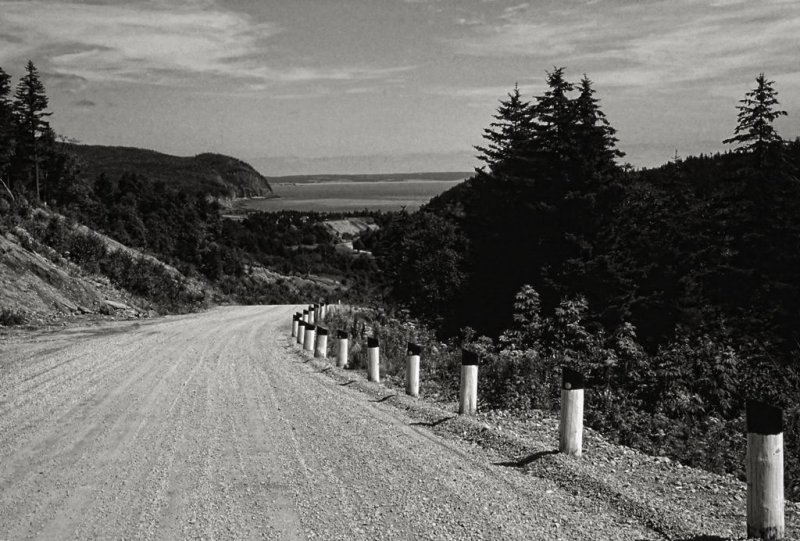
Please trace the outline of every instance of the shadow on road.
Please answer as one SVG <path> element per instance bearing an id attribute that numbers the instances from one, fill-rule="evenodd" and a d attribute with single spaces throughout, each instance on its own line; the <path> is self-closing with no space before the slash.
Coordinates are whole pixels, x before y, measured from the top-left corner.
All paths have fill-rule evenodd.
<path id="1" fill-rule="evenodd" d="M 369 402 L 375 403 L 379 403 L 384 402 L 389 399 L 396 396 L 396 394 L 390 394 L 380 399 L 371 401 Z"/>
<path id="2" fill-rule="evenodd" d="M 445 417 L 435 421 L 429 422 L 420 422 L 410 423 L 410 426 L 422 426 L 433 427 L 443 423 L 449 420 L 454 418 L 456 416 L 451 416 L 449 417 Z"/>
<path id="3" fill-rule="evenodd" d="M 733 538 L 726 537 L 722 537 L 714 535 L 699 535 L 687 538 L 682 538 L 675 541 L 729 541 Z"/>
<path id="4" fill-rule="evenodd" d="M 508 467 L 513 467 L 520 468 L 525 466 L 548 455 L 553 455 L 559 452 L 556 450 L 551 450 L 547 451 L 541 451 L 528 456 L 523 458 L 516 461 L 512 461 L 493 463 L 493 465 Z"/>
<path id="5" fill-rule="evenodd" d="M 340 386 L 347 386 L 352 384 L 355 383 L 356 380 L 350 380 L 344 383 L 340 384 Z"/>

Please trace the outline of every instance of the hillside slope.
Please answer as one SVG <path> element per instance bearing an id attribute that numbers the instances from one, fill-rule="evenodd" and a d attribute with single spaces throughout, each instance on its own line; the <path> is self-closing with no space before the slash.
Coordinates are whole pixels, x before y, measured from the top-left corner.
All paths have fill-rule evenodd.
<path id="1" fill-rule="evenodd" d="M 272 188 L 268 180 L 251 166 L 243 161 L 225 155 L 206 153 L 191 157 L 179 157 L 139 148 L 90 145 L 64 144 L 64 149 L 76 157 L 80 166 L 82 175 L 92 179 L 104 172 L 110 179 L 118 179 L 123 173 L 132 173 L 157 181 L 162 181 L 173 187 L 188 191 L 197 191 L 219 198 L 266 196 L 271 195 Z"/>
<path id="2" fill-rule="evenodd" d="M 147 312 L 142 301 L 112 286 L 107 278 L 99 276 L 90 276 L 63 259 L 58 263 L 28 248 L 33 242 L 27 232 L 20 227 L 0 237 L 0 308 L 23 318 L 25 322 L 36 324 L 47 323 L 80 314 L 99 313 L 111 314 L 119 311 L 126 315 L 140 316 Z"/>

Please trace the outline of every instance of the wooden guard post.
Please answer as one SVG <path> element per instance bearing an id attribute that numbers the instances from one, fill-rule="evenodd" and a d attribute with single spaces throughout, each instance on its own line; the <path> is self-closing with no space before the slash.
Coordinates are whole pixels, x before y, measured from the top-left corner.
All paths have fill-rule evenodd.
<path id="1" fill-rule="evenodd" d="M 315 324 L 316 322 L 314 305 L 309 305 L 309 306 L 307 310 L 308 314 L 308 320 L 310 323 Z"/>
<path id="2" fill-rule="evenodd" d="M 305 326 L 309 324 L 301 318 L 298 322 L 297 342 L 300 346 L 304 346 L 305 330 Z"/>
<path id="3" fill-rule="evenodd" d="M 314 357 L 318 358 L 327 359 L 327 351 L 328 329 L 320 326 L 317 327 L 316 342 L 314 354 Z"/>
<path id="4" fill-rule="evenodd" d="M 345 331 L 338 331 L 337 336 L 338 347 L 337 350 L 337 366 L 342 368 L 347 367 L 348 363 L 348 348 L 349 344 L 348 333 Z"/>
<path id="5" fill-rule="evenodd" d="M 746 465 L 747 487 L 747 537 L 761 538 L 765 540 L 779 540 L 784 538 L 784 461 L 783 438 L 783 411 L 779 408 L 754 400 L 748 400 L 746 406 L 747 442 Z"/>
<path id="6" fill-rule="evenodd" d="M 304 350 L 308 351 L 313 353 L 315 344 L 316 327 L 312 324 L 308 323 L 305 328 L 305 334 L 303 346 Z"/>
<path id="7" fill-rule="evenodd" d="M 379 351 L 379 342 L 377 338 L 369 337 L 368 340 L 368 362 L 367 367 L 368 377 L 368 381 L 380 382 Z"/>
<path id="8" fill-rule="evenodd" d="M 302 321 L 308 323 L 310 322 L 309 318 L 309 314 L 307 309 L 304 309 L 302 313 Z"/>
<path id="9" fill-rule="evenodd" d="M 298 317 L 297 313 L 295 313 L 292 318 L 292 325 L 291 336 L 292 338 L 296 338 L 298 329 Z"/>
<path id="10" fill-rule="evenodd" d="M 476 353 L 462 349 L 462 358 L 461 375 L 459 399 L 459 414 L 466 414 L 471 415 L 476 413 L 477 409 L 477 397 L 478 367 L 480 359 Z"/>
<path id="11" fill-rule="evenodd" d="M 584 401 L 584 379 L 583 375 L 567 367 L 562 367 L 562 376 L 561 405 L 559 431 L 559 452 L 573 456 L 581 456 L 582 450 L 583 417 Z"/>
<path id="12" fill-rule="evenodd" d="M 420 356 L 421 350 L 420 346 L 409 342 L 407 346 L 406 365 L 406 394 L 415 397 L 419 397 L 419 382 Z"/>

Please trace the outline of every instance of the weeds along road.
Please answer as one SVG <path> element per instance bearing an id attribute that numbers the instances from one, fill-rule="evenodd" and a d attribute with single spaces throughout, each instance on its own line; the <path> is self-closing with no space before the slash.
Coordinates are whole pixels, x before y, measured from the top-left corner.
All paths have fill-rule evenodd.
<path id="1" fill-rule="evenodd" d="M 294 352 L 287 335 L 294 306 L 224 307 L 203 314 L 11 336 L 0 343 L 0 539 L 52 538 L 267 539 L 658 539 L 653 533 L 592 500 L 576 498 L 548 482 L 493 463 L 484 451 L 434 435 L 413 422 L 400 411 L 318 373 Z"/>

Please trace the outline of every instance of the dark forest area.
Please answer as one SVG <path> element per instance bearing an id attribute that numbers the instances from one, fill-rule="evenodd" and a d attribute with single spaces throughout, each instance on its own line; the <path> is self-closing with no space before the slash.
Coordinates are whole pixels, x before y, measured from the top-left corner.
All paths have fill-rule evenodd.
<path id="1" fill-rule="evenodd" d="M 562 67 L 547 74 L 547 92 L 528 102 L 513 88 L 484 133 L 487 144 L 476 149 L 486 165 L 465 183 L 437 197 L 416 214 L 399 214 L 382 233 L 375 252 L 389 283 L 389 297 L 436 330 L 440 337 L 467 341 L 484 354 L 490 381 L 484 382 L 486 400 L 497 407 L 556 407 L 562 365 L 585 372 L 597 394 L 589 407 L 590 424 L 627 444 L 713 469 L 742 472 L 745 399 L 755 398 L 786 407 L 789 447 L 799 449 L 800 355 L 798 303 L 800 299 L 800 140 L 786 141 L 775 132 L 772 122 L 781 115 L 773 83 L 761 75 L 738 107 L 739 114 L 729 153 L 676 159 L 658 168 L 636 170 L 619 162 L 615 131 L 602 112 L 591 81 L 586 76 L 577 84 L 567 81 Z M 800 461 L 788 452 L 792 494 L 797 497 Z"/>

